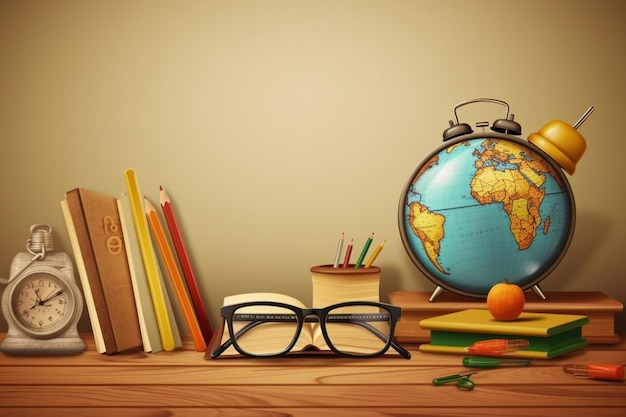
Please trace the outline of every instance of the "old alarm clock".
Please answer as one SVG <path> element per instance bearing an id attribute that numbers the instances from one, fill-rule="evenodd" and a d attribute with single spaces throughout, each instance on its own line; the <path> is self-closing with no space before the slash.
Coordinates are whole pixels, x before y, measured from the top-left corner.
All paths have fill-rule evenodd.
<path id="1" fill-rule="evenodd" d="M 521 138 L 522 130 L 504 100 L 480 98 L 457 104 L 453 109 L 454 119 L 443 133 L 443 143 L 424 158 L 415 168 L 401 193 L 398 212 L 400 234 L 407 253 L 419 270 L 436 285 L 431 298 L 432 302 L 445 290 L 469 297 L 484 298 L 493 285 L 505 279 L 525 289 L 531 289 L 544 299 L 539 283 L 551 273 L 564 256 L 572 239 L 575 223 L 575 204 L 572 190 L 563 169 L 571 175 L 586 146 L 585 140 L 576 130 L 593 110 L 589 109 L 573 127 L 561 121 L 552 121 L 525 140 Z M 493 122 L 477 122 L 476 131 L 467 123 L 460 123 L 457 112 L 461 107 L 476 103 L 493 104 L 504 108 L 504 117 Z"/>
<path id="2" fill-rule="evenodd" d="M 4 353 L 18 355 L 49 354 L 76 354 L 85 350 L 85 346 L 77 331 L 77 324 L 83 310 L 83 300 L 80 290 L 75 281 L 72 262 L 66 253 L 52 253 L 53 245 L 50 225 L 32 225 L 31 236 L 26 245 L 28 253 L 24 252 L 16 254 L 11 264 L 9 281 L 1 300 L 3 314 L 8 324 L 8 333 L 0 348 Z"/>

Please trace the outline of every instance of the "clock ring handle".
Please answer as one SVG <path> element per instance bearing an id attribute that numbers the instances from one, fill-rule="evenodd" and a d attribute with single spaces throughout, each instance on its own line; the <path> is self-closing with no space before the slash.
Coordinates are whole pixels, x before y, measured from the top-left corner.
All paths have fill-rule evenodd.
<path id="1" fill-rule="evenodd" d="M 53 251 L 52 229 L 51 226 L 42 224 L 35 224 L 30 227 L 31 238 L 27 240 L 26 248 L 28 252 L 34 256 L 23 268 L 8 279 L 0 277 L 0 284 L 8 284 L 13 279 L 21 274 L 22 272 L 36 261 L 44 259 L 47 251 Z M 40 252 L 34 252 L 38 250 Z"/>
<path id="2" fill-rule="evenodd" d="M 42 254 L 42 258 L 45 257 L 45 253 L 54 249 L 51 226 L 44 224 L 33 224 L 30 229 L 31 237 L 27 241 L 26 247 L 29 253 L 35 255 L 39 253 Z"/>
<path id="3" fill-rule="evenodd" d="M 505 118 L 494 121 L 491 130 L 501 133 L 515 135 L 521 135 L 522 129 L 518 122 L 514 122 L 514 115 L 509 113 L 509 106 L 507 102 L 501 100 L 489 98 L 478 98 L 466 101 L 457 104 L 453 109 L 454 119 L 449 121 L 450 127 L 443 132 L 443 140 L 446 141 L 459 136 L 473 133 L 473 131 L 469 124 L 465 123 L 460 123 L 457 111 L 460 107 L 470 104 L 482 102 L 493 103 L 501 105 L 505 108 Z M 487 122 L 477 123 L 477 126 L 484 127 L 490 124 Z"/>
<path id="4" fill-rule="evenodd" d="M 505 107 L 505 120 L 509 120 L 509 106 L 507 102 L 501 100 L 489 98 L 478 98 L 470 100 L 459 103 L 454 107 L 453 111 L 455 119 L 455 123 L 459 125 L 459 120 L 457 112 L 457 108 L 458 109 L 463 106 L 474 103 L 485 102 L 499 104 Z"/>

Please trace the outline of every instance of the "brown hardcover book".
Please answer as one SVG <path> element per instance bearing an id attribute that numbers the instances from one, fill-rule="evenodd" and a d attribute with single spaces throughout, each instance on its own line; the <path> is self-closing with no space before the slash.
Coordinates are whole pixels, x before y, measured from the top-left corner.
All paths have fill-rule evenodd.
<path id="1" fill-rule="evenodd" d="M 80 278 L 93 333 L 97 351 L 101 353 L 116 353 L 117 349 L 113 332 L 109 318 L 107 305 L 93 253 L 85 220 L 82 211 L 78 189 L 66 193 L 66 199 L 61 202 L 64 213 L 65 220 Z"/>
<path id="2" fill-rule="evenodd" d="M 546 300 L 542 300 L 534 292 L 527 292 L 524 312 L 573 314 L 586 315 L 590 322 L 582 328 L 582 334 L 589 344 L 616 344 L 620 342 L 620 337 L 615 333 L 614 324 L 614 314 L 621 312 L 623 308 L 622 304 L 600 292 L 585 291 L 577 292 L 549 292 L 545 291 Z M 400 343 L 428 343 L 430 339 L 430 330 L 421 328 L 419 324 L 421 320 L 440 315 L 467 309 L 486 309 L 485 300 L 465 297 L 445 291 L 435 302 L 429 302 L 430 292 L 422 291 L 394 291 L 389 294 L 390 303 L 402 308 L 402 319 L 398 324 L 396 330 L 396 336 Z"/>
<path id="3" fill-rule="evenodd" d="M 94 301 L 98 299 L 97 307 L 99 320 L 105 342 L 106 353 L 111 354 L 141 348 L 142 343 L 129 266 L 126 254 L 116 197 L 84 189 L 79 188 L 66 192 L 66 198 L 75 227 L 85 267 Z M 112 342 L 109 332 L 109 326 L 113 336 Z"/>

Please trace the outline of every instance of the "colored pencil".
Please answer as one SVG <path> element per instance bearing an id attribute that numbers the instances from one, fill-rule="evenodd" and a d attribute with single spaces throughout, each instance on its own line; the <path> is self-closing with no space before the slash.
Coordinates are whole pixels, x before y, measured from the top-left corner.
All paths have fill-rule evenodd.
<path id="1" fill-rule="evenodd" d="M 374 251 L 368 260 L 365 265 L 365 268 L 370 268 L 373 263 L 383 248 L 386 242 L 386 240 L 382 242 L 378 245 L 378 246 Z"/>
<path id="2" fill-rule="evenodd" d="M 373 232 L 370 237 L 367 240 L 355 265 L 355 268 L 360 268 L 372 242 L 374 236 Z"/>
<path id="3" fill-rule="evenodd" d="M 205 341 L 210 341 L 212 336 L 212 329 L 202 298 L 188 254 L 182 237 L 171 201 L 165 190 L 160 186 L 160 202 L 166 221 L 181 267 L 187 286 Z"/>
<path id="4" fill-rule="evenodd" d="M 339 241 L 337 246 L 336 255 L 333 267 L 338 268 L 339 266 L 342 249 L 344 240 L 344 233 L 342 232 L 339 238 Z"/>
<path id="5" fill-rule="evenodd" d="M 350 258 L 353 247 L 353 239 L 351 239 L 347 246 L 346 253 L 344 259 L 343 268 L 347 268 L 349 265 Z"/>
<path id="6" fill-rule="evenodd" d="M 154 207 L 148 198 L 144 198 L 145 212 L 161 254 L 176 293 L 186 321 L 197 351 L 201 352 L 206 350 L 206 343 L 201 332 L 196 316 L 186 292 L 183 281 L 175 261 L 156 211 Z"/>

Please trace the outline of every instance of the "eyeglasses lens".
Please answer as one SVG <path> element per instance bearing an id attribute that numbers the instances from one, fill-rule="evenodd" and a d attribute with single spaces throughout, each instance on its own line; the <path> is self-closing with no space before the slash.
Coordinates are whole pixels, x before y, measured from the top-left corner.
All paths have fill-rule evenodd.
<path id="1" fill-rule="evenodd" d="M 258 356 L 268 356 L 281 354 L 289 348 L 297 334 L 298 326 L 298 319 L 294 311 L 287 308 L 260 304 L 261 305 L 248 306 L 237 309 L 233 315 L 233 327 L 236 343 L 243 352 Z"/>
<path id="2" fill-rule="evenodd" d="M 330 311 L 326 319 L 325 325 L 328 337 L 335 349 L 342 353 L 355 356 L 367 356 L 379 354 L 388 346 L 390 338 L 390 330 L 391 314 L 385 308 L 367 305 L 356 305 L 339 307 Z"/>

